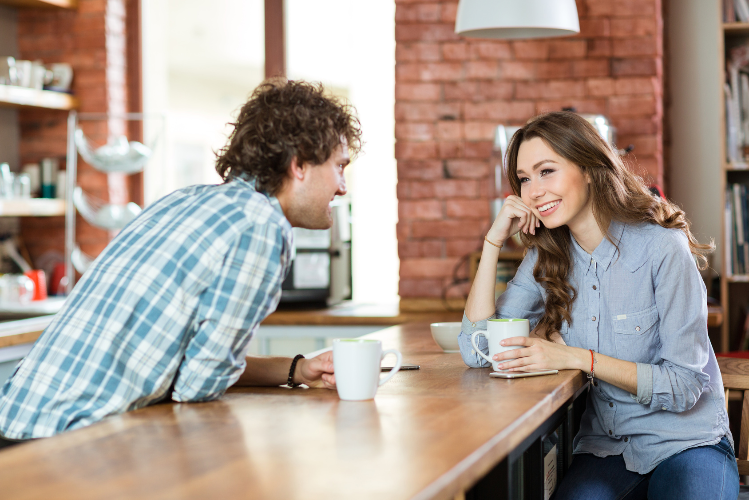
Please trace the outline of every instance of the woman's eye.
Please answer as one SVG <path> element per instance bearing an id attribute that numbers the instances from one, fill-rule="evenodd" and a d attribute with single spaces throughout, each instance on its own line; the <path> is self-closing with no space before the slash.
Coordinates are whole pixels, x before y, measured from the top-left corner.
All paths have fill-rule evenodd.
<path id="1" fill-rule="evenodd" d="M 518 179 L 520 183 L 524 183 L 528 181 L 528 178 L 524 177 L 522 177 Z"/>
<path id="2" fill-rule="evenodd" d="M 554 172 L 554 170 L 550 169 L 543 169 L 540 174 L 542 176 L 544 176 L 550 173 Z"/>

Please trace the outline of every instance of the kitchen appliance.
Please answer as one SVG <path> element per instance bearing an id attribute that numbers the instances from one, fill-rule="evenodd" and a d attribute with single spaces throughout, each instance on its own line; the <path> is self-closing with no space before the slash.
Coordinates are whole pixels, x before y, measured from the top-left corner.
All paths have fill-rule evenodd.
<path id="1" fill-rule="evenodd" d="M 623 149 L 617 149 L 617 130 L 604 115 L 593 114 L 577 113 L 592 125 L 596 129 L 599 134 L 619 155 L 623 156 L 629 153 L 635 148 L 632 144 Z M 567 111 L 576 112 L 576 108 L 563 108 L 563 111 Z"/>
<path id="2" fill-rule="evenodd" d="M 333 226 L 326 230 L 312 230 L 301 228 L 293 228 L 294 236 L 293 261 L 290 272 L 282 284 L 281 303 L 312 303 L 332 305 L 351 298 L 352 292 L 351 263 L 351 230 L 350 201 L 340 199 L 331 203 Z"/>

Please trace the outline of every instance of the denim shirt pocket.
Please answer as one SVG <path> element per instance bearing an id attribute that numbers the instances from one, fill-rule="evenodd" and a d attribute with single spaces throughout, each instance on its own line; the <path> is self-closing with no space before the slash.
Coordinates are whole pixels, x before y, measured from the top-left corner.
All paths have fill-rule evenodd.
<path id="1" fill-rule="evenodd" d="M 634 362 L 649 362 L 658 347 L 658 321 L 659 317 L 657 307 L 654 305 L 646 309 L 638 312 L 616 315 L 612 318 L 617 357 L 622 360 Z"/>

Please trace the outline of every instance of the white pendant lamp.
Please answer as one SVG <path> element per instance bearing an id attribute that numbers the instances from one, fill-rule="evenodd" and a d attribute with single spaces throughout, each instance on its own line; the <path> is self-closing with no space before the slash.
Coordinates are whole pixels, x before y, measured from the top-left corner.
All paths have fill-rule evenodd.
<path id="1" fill-rule="evenodd" d="M 458 7 L 455 28 L 455 32 L 462 36 L 476 38 L 521 39 L 568 36 L 579 33 L 580 29 L 575 0 L 460 0 Z"/>

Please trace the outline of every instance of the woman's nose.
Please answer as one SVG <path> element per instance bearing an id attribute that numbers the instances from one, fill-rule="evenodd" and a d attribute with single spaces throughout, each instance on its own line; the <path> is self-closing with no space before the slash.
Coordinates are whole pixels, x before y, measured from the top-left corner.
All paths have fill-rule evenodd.
<path id="1" fill-rule="evenodd" d="M 541 197 L 544 195 L 544 191 L 540 183 L 534 180 L 528 180 L 529 186 L 528 191 L 529 195 L 532 199 L 536 199 Z"/>

